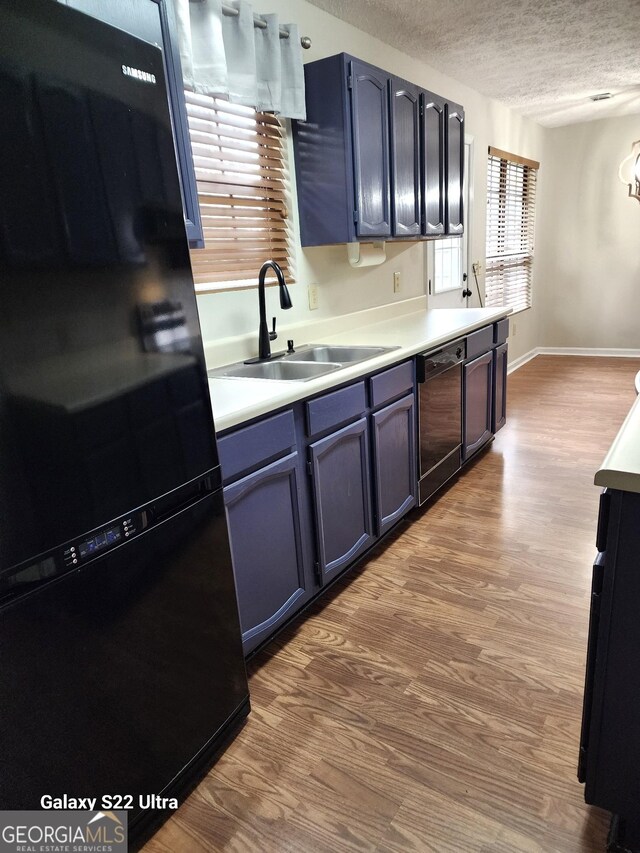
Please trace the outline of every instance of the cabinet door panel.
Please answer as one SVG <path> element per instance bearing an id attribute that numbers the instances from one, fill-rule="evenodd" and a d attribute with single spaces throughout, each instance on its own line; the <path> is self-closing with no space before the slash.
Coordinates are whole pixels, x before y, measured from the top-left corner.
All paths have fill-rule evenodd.
<path id="1" fill-rule="evenodd" d="M 464 114 L 461 108 L 453 104 L 447 104 L 447 133 L 446 206 L 446 228 L 448 234 L 463 234 L 463 182 L 464 160 Z"/>
<path id="2" fill-rule="evenodd" d="M 492 426 L 494 434 L 506 424 L 506 402 L 507 380 L 507 362 L 508 348 L 507 344 L 503 344 L 494 351 L 494 389 L 493 422 Z"/>
<path id="3" fill-rule="evenodd" d="M 493 352 L 490 351 L 463 366 L 463 401 L 464 405 L 463 422 L 463 445 L 462 452 L 463 460 L 468 459 L 492 437 L 492 396 L 493 374 Z"/>
<path id="4" fill-rule="evenodd" d="M 374 455 L 374 474 L 378 524 L 377 528 L 378 535 L 382 535 L 416 503 L 417 473 L 415 435 L 415 410 L 414 395 L 410 394 L 372 415 L 372 436 Z"/>
<path id="5" fill-rule="evenodd" d="M 225 488 L 224 492 L 245 654 L 253 649 L 301 606 L 308 596 L 305 579 L 296 469 L 298 453 L 293 453 L 283 459 L 264 468 Z"/>
<path id="6" fill-rule="evenodd" d="M 389 149 L 388 77 L 370 66 L 352 61 L 350 65 L 352 130 L 354 151 L 356 234 L 360 237 L 385 237 L 391 235 L 390 198 Z"/>
<path id="7" fill-rule="evenodd" d="M 445 105 L 443 101 L 430 93 L 424 92 L 422 98 L 423 171 L 423 192 L 422 196 L 423 212 L 423 234 L 428 235 L 441 235 L 445 233 L 445 154 L 444 147 L 445 125 Z"/>
<path id="8" fill-rule="evenodd" d="M 421 230 L 420 127 L 420 109 L 418 89 L 400 80 L 391 80 L 391 143 L 392 175 L 391 196 L 393 236 L 419 235 Z"/>
<path id="9" fill-rule="evenodd" d="M 328 580 L 338 573 L 372 542 L 373 536 L 370 483 L 367 418 L 362 419 L 311 445 L 309 449 L 312 472 L 312 487 L 315 511 L 321 582 Z"/>

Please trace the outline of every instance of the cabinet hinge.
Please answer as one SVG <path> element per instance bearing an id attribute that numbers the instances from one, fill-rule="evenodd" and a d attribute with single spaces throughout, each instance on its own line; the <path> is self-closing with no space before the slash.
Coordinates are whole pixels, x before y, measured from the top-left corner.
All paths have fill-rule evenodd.
<path id="1" fill-rule="evenodd" d="M 349 89 L 353 89 L 353 75 L 349 74 L 347 78 L 347 88 Z"/>
<path id="2" fill-rule="evenodd" d="M 419 107 L 420 111 L 420 116 L 424 116 L 424 104 L 421 102 Z"/>
<path id="3" fill-rule="evenodd" d="M 359 214 L 358 210 L 354 210 L 353 213 L 353 219 L 354 223 L 358 223 L 359 219 Z"/>
<path id="4" fill-rule="evenodd" d="M 311 461 L 307 461 L 306 464 L 307 473 L 310 477 L 312 474 L 312 465 Z"/>
<path id="5" fill-rule="evenodd" d="M 318 583 L 322 583 L 322 577 L 321 573 L 320 564 L 317 560 L 314 563 L 314 570 Z"/>

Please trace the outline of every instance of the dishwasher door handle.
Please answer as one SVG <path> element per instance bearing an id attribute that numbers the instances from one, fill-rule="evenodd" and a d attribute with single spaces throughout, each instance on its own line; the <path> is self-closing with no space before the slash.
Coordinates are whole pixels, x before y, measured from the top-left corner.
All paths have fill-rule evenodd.
<path id="1" fill-rule="evenodd" d="M 422 383 L 456 366 L 466 358 L 466 340 L 462 339 L 451 343 L 444 348 L 436 351 L 418 355 L 416 362 L 416 382 Z"/>

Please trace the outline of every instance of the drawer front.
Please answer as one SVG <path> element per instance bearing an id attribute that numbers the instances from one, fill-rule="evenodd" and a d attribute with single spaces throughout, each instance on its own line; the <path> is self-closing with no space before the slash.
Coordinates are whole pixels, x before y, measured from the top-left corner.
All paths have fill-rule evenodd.
<path id="1" fill-rule="evenodd" d="M 370 396 L 372 408 L 376 408 L 413 389 L 413 361 L 409 361 L 378 374 L 370 379 Z"/>
<path id="2" fill-rule="evenodd" d="M 492 348 L 494 341 L 494 335 L 493 324 L 471 333 L 467 337 L 467 359 L 470 360 L 476 358 Z"/>
<path id="3" fill-rule="evenodd" d="M 326 394 L 306 404 L 307 428 L 308 437 L 312 437 L 332 428 L 340 426 L 358 418 L 366 411 L 366 405 L 365 382 L 361 381 L 340 390 Z"/>
<path id="4" fill-rule="evenodd" d="M 499 321 L 494 324 L 494 344 L 497 346 L 504 344 L 508 338 L 509 332 L 509 319 L 506 318 Z"/>
<path id="5" fill-rule="evenodd" d="M 295 446 L 294 418 L 292 411 L 286 411 L 225 435 L 218 439 L 218 448 L 224 483 L 226 484 L 268 462 L 274 461 L 281 456 L 290 453 Z"/>

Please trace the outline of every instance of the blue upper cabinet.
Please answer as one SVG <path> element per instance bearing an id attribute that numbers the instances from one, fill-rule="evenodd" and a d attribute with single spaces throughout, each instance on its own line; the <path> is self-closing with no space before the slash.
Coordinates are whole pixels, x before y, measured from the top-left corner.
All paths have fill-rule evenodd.
<path id="1" fill-rule="evenodd" d="M 449 235 L 458 235 L 463 233 L 463 185 L 464 163 L 464 112 L 461 106 L 451 103 L 447 103 L 446 108 L 446 230 Z"/>
<path id="2" fill-rule="evenodd" d="M 391 201 L 393 235 L 399 237 L 421 235 L 421 176 L 420 115 L 420 93 L 417 87 L 393 77 L 390 84 L 391 128 L 391 157 L 393 193 Z"/>
<path id="3" fill-rule="evenodd" d="M 348 82 L 353 141 L 353 156 L 355 187 L 354 219 L 356 235 L 360 238 L 388 238 L 391 234 L 391 199 L 389 133 L 389 77 L 378 69 L 358 61 L 350 61 L 348 67 Z"/>
<path id="4" fill-rule="evenodd" d="M 422 92 L 421 97 L 422 127 L 423 179 L 422 231 L 425 236 L 437 236 L 444 235 L 446 230 L 445 219 L 446 194 L 445 187 L 446 178 L 445 143 L 446 104 L 443 99 L 428 92 Z"/>
<path id="5" fill-rule="evenodd" d="M 462 232 L 462 191 L 464 140 L 462 108 L 344 53 L 305 65 L 307 121 L 293 123 L 294 147 L 302 246 L 313 246 L 367 240 L 410 240 Z"/>
<path id="6" fill-rule="evenodd" d="M 167 0 L 152 0 L 158 4 L 163 34 L 165 69 L 174 140 L 181 190 L 187 237 L 192 248 L 203 248 L 204 240 L 197 191 L 194 163 L 191 146 L 176 28 L 172 3 Z"/>
<path id="7" fill-rule="evenodd" d="M 149 43 L 159 45 L 163 50 L 166 82 L 172 123 L 173 139 L 178 168 L 187 236 L 192 247 L 198 248 L 204 245 L 202 228 L 197 195 L 195 173 L 191 149 L 174 15 L 171 2 L 167 0 L 106 0 L 58 0 L 63 3 L 121 29 Z"/>

